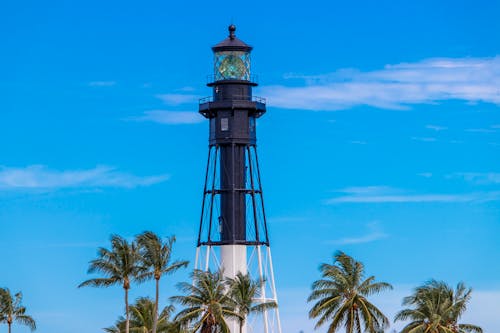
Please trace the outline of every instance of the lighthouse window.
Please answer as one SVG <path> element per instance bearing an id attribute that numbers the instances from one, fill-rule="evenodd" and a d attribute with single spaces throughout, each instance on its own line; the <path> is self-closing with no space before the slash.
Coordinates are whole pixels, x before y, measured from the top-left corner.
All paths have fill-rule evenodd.
<path id="1" fill-rule="evenodd" d="M 228 131 L 229 129 L 229 119 L 227 118 L 221 118 L 221 131 Z"/>

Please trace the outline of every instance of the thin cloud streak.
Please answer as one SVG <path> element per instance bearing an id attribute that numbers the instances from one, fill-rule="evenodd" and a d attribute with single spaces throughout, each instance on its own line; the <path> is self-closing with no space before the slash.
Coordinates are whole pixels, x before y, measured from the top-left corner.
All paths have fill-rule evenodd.
<path id="1" fill-rule="evenodd" d="M 286 79 L 297 79 L 301 81 L 299 85 L 291 86 L 279 85 L 261 87 L 262 94 L 266 96 L 270 104 L 276 107 L 288 109 L 320 110 L 341 110 L 363 105 L 377 108 L 397 110 L 404 110 L 415 104 L 432 104 L 445 100 L 461 100 L 469 102 L 483 102 L 500 104 L 500 55 L 493 58 L 444 58 L 426 59 L 416 63 L 403 63 L 392 65 L 386 65 L 384 69 L 370 72 L 363 72 L 353 69 L 342 69 L 330 74 L 314 76 L 294 75 L 287 75 Z"/>
<path id="2" fill-rule="evenodd" d="M 476 196 L 466 195 L 455 195 L 433 194 L 429 194 L 425 195 L 393 195 L 353 196 L 351 195 L 330 199 L 326 202 L 330 204 L 337 203 L 412 203 L 435 202 L 469 202 L 477 200 Z"/>
<path id="3" fill-rule="evenodd" d="M 463 172 L 459 173 L 456 173 L 449 175 L 449 178 L 462 178 L 463 180 L 477 184 L 500 184 L 500 173 L 490 172 L 485 173 L 473 172 Z"/>
<path id="4" fill-rule="evenodd" d="M 425 127 L 428 129 L 433 130 L 437 132 L 447 130 L 448 128 L 443 126 L 433 125 L 426 125 Z"/>
<path id="5" fill-rule="evenodd" d="M 386 238 L 389 236 L 387 234 L 380 232 L 373 232 L 364 236 L 348 238 L 344 238 L 334 241 L 333 242 L 333 243 L 341 245 L 346 245 L 361 244 L 368 243 L 382 239 Z"/>
<path id="6" fill-rule="evenodd" d="M 90 81 L 88 85 L 92 87 L 110 87 L 116 85 L 116 81 L 92 81 L 91 83 Z"/>
<path id="7" fill-rule="evenodd" d="M 458 203 L 495 201 L 500 200 L 500 191 L 484 192 L 457 194 L 422 194 L 408 193 L 404 191 L 387 187 L 357 187 L 343 189 L 336 191 L 342 195 L 328 199 L 324 202 L 328 204 L 355 203 Z"/>
<path id="8" fill-rule="evenodd" d="M 492 129 L 486 128 L 470 128 L 472 129 L 468 129 L 464 130 L 467 132 L 476 133 L 494 133 L 497 131 Z"/>
<path id="9" fill-rule="evenodd" d="M 389 237 L 389 235 L 381 231 L 377 221 L 367 224 L 368 233 L 364 235 L 356 237 L 348 237 L 335 240 L 330 243 L 334 244 L 343 245 L 348 245 L 363 244 L 368 243 Z"/>
<path id="10" fill-rule="evenodd" d="M 166 104 L 171 105 L 179 105 L 189 103 L 198 103 L 200 96 L 192 94 L 177 94 L 171 93 L 169 94 L 162 94 L 156 95 L 157 98 L 161 100 Z"/>
<path id="11" fill-rule="evenodd" d="M 78 170 L 53 170 L 41 165 L 32 165 L 22 168 L 16 168 L 0 167 L 0 191 L 31 190 L 50 190 L 74 188 L 101 188 L 105 187 L 120 188 L 133 188 L 141 186 L 148 186 L 163 182 L 169 179 L 169 175 L 142 176 L 137 176 L 132 174 L 118 171 L 114 168 L 106 166 L 98 166 L 92 169 Z"/>
<path id="12" fill-rule="evenodd" d="M 412 137 L 411 139 L 416 141 L 427 142 L 433 142 L 437 141 L 437 139 L 432 137 Z"/>
<path id="13" fill-rule="evenodd" d="M 433 174 L 430 172 L 421 172 L 423 173 L 419 173 L 416 175 L 426 178 L 431 178 Z"/>
<path id="14" fill-rule="evenodd" d="M 142 116 L 128 118 L 127 120 L 138 121 L 148 121 L 163 124 L 177 125 L 180 124 L 195 124 L 203 122 L 204 118 L 198 113 L 194 112 L 172 111 L 160 110 L 152 110 L 150 111 L 145 111 Z"/>

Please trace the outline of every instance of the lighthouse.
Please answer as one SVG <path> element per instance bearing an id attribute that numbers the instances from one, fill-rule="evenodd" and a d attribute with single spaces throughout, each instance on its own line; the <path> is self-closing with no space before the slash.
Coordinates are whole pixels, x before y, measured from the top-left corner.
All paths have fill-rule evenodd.
<path id="1" fill-rule="evenodd" d="M 200 100 L 199 111 L 209 122 L 208 157 L 203 192 L 201 215 L 197 243 L 195 269 L 216 271 L 221 270 L 226 277 L 234 278 L 238 272 L 245 274 L 249 273 L 252 279 L 260 281 L 260 297 L 254 303 L 274 301 L 278 304 L 264 202 L 257 148 L 257 120 L 266 113 L 266 102 L 264 98 L 253 96 L 252 89 L 257 86 L 257 81 L 251 70 L 251 55 L 252 47 L 236 37 L 236 27 L 230 24 L 227 38 L 212 47 L 213 55 L 213 73 L 209 77 L 207 85 L 212 89 L 212 95 Z M 271 309 L 247 319 L 243 332 L 281 333 L 279 306 L 275 309 Z M 239 332 L 239 326 L 237 322 L 229 320 L 231 332 Z"/>

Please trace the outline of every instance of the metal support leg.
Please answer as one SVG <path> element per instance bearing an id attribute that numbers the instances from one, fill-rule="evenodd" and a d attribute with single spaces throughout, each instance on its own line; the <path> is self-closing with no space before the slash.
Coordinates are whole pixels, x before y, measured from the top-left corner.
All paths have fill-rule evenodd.
<path id="1" fill-rule="evenodd" d="M 266 298 L 265 281 L 263 273 L 262 257 L 261 250 L 261 246 L 257 245 L 258 262 L 259 270 L 259 278 L 261 286 L 261 298 L 265 300 Z M 268 333 L 268 315 L 267 310 L 264 310 L 263 314 L 264 320 L 264 333 Z"/>
<path id="2" fill-rule="evenodd" d="M 267 252 L 269 261 L 270 273 L 271 283 L 271 287 L 273 294 L 273 298 L 277 304 L 278 299 L 275 284 L 274 273 L 273 264 L 270 247 L 267 247 Z M 279 313 L 279 306 L 275 308 L 275 311 L 278 328 L 278 333 L 281 333 L 281 325 Z"/>
<path id="3" fill-rule="evenodd" d="M 208 271 L 209 269 L 209 262 L 211 246 L 207 246 L 205 262 L 205 271 Z"/>

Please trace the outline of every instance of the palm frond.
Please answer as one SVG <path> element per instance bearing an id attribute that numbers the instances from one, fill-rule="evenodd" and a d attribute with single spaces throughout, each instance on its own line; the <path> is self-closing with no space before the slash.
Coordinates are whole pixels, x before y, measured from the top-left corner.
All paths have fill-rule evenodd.
<path id="1" fill-rule="evenodd" d="M 364 265 L 343 252 L 338 251 L 334 256 L 333 264 L 324 263 L 320 265 L 321 278 L 312 284 L 312 290 L 307 302 L 315 301 L 309 313 L 309 317 L 317 319 L 315 327 L 317 328 L 329 322 L 328 332 L 333 333 L 342 326 L 346 327 L 346 332 L 350 333 L 366 331 L 373 332 L 375 328 L 388 326 L 388 320 L 381 311 L 368 301 L 366 297 L 393 287 L 389 284 L 384 282 L 375 282 L 375 277 L 371 276 L 364 280 Z"/>
<path id="2" fill-rule="evenodd" d="M 483 333 L 483 331 L 481 327 L 475 325 L 467 324 L 460 324 L 458 325 L 459 329 L 459 333 L 465 332 L 468 333 Z"/>
<path id="3" fill-rule="evenodd" d="M 8 288 L 0 288 L 0 322 L 6 322 L 9 320 L 13 320 L 18 323 L 27 326 L 32 330 L 36 330 L 36 323 L 34 319 L 30 316 L 26 314 L 26 307 L 22 305 L 22 300 L 23 296 L 21 292 L 12 295 Z"/>
<path id="4" fill-rule="evenodd" d="M 93 287 L 107 287 L 116 284 L 121 283 L 121 281 L 115 278 L 93 278 L 95 279 L 90 279 L 85 281 L 78 285 L 78 288 L 90 286 Z"/>
<path id="5" fill-rule="evenodd" d="M 32 331 L 36 329 L 36 323 L 34 319 L 30 316 L 26 315 L 18 315 L 15 317 L 15 321 L 19 323 L 29 327 Z"/>
<path id="6" fill-rule="evenodd" d="M 459 283 L 454 290 L 443 281 L 429 280 L 423 285 L 416 288 L 412 295 L 408 296 L 403 299 L 403 305 L 411 307 L 399 312 L 395 317 L 395 321 L 401 320 L 410 322 L 401 333 L 419 333 L 422 326 L 423 325 L 433 332 L 452 333 L 470 332 L 477 333 L 482 332 L 481 328 L 477 326 L 465 324 L 457 324 L 461 316 L 464 312 L 471 295 L 471 289 L 466 287 L 463 283 Z"/>

